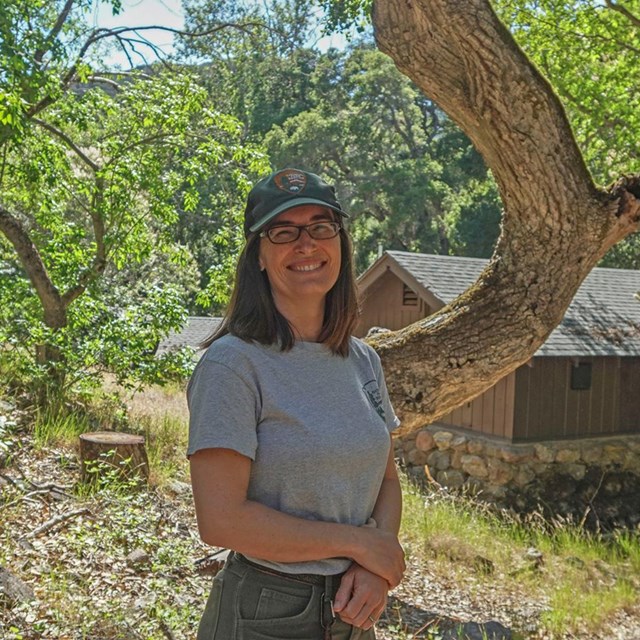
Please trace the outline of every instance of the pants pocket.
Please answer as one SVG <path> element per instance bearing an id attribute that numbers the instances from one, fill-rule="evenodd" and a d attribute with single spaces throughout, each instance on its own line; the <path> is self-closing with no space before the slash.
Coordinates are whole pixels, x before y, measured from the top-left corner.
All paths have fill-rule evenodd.
<path id="1" fill-rule="evenodd" d="M 268 585 L 252 583 L 243 585 L 242 607 L 245 611 L 238 621 L 238 640 L 314 640 L 321 637 L 320 616 L 320 592 L 311 587 L 274 583 L 273 579 L 267 578 Z"/>
<path id="2" fill-rule="evenodd" d="M 280 591 L 264 587 L 261 591 L 256 609 L 255 620 L 268 619 L 274 619 L 294 617 L 304 612 L 310 600 L 310 594 L 306 595 L 296 595 L 288 593 L 284 593 Z"/>
<path id="3" fill-rule="evenodd" d="M 355 627 L 346 623 L 337 617 L 332 628 L 332 640 L 376 640 L 375 628 L 373 627 L 366 631 L 360 628 Z"/>

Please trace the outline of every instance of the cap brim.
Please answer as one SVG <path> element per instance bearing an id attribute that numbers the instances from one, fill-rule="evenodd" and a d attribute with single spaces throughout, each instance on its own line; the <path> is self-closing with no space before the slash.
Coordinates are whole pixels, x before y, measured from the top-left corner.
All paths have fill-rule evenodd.
<path id="1" fill-rule="evenodd" d="M 298 207 L 303 205 L 314 204 L 327 208 L 338 213 L 342 216 L 347 218 L 350 216 L 340 209 L 329 204 L 321 200 L 312 198 L 298 198 L 294 200 L 286 202 L 268 213 L 250 227 L 249 231 L 253 233 L 259 230 L 274 218 L 284 211 Z"/>

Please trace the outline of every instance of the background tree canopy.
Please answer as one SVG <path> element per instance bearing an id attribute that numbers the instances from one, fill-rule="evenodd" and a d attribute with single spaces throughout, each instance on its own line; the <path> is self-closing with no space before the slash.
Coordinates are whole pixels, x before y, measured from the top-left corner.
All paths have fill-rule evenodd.
<path id="1" fill-rule="evenodd" d="M 196 69 L 221 109 L 231 113 L 244 123 L 246 139 L 265 146 L 273 170 L 292 164 L 320 174 L 336 185 L 341 199 L 352 216 L 350 228 L 356 242 L 357 268 L 364 271 L 381 248 L 488 257 L 499 232 L 500 205 L 495 187 L 479 155 L 456 126 L 404 76 L 398 72 L 390 59 L 375 49 L 369 32 L 342 51 L 331 49 L 323 53 L 313 47 L 312 34 L 317 21 L 311 3 L 300 0 L 274 1 L 263 10 L 215 1 L 184 2 L 189 31 L 202 31 L 211 27 L 212 21 L 234 21 L 266 25 L 252 30 L 216 33 L 212 37 L 184 40 L 181 53 L 201 61 Z"/>
<path id="2" fill-rule="evenodd" d="M 152 68 L 125 73 L 97 72 L 98 64 L 91 56 L 91 47 L 110 33 L 88 27 L 83 17 L 91 3 L 23 1 L 10 3 L 0 19 L 0 57 L 4 71 L 0 77 L 0 214 L 2 273 L 0 284 L 0 340 L 12 347 L 1 352 L 12 375 L 28 382 L 45 401 L 52 390 L 57 396 L 81 382 L 98 381 L 97 373 L 110 370 L 122 382 L 167 380 L 188 370 L 189 358 L 153 356 L 160 337 L 183 323 L 189 298 L 197 291 L 198 277 L 190 248 L 175 236 L 180 213 L 199 210 L 201 216 L 211 213 L 200 201 L 198 185 L 216 173 L 219 228 L 226 230 L 215 239 L 231 254 L 239 236 L 235 231 L 239 204 L 250 180 L 247 172 L 260 172 L 263 155 L 240 142 L 241 124 L 211 106 L 208 94 L 185 69 Z"/>

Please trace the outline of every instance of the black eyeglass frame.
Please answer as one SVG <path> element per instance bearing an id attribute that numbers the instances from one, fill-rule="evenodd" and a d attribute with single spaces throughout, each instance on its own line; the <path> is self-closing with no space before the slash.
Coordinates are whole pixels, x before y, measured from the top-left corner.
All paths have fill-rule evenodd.
<path id="1" fill-rule="evenodd" d="M 298 240 L 303 230 L 307 232 L 310 237 L 315 240 L 326 240 L 331 239 L 337 236 L 343 228 L 343 225 L 339 222 L 335 220 L 318 220 L 305 225 L 283 224 L 272 226 L 260 232 L 259 237 L 267 239 L 274 244 L 288 244 Z M 290 240 L 287 240 L 283 242 L 274 241 L 270 234 L 272 230 L 280 229 L 283 228 L 295 228 L 297 231 L 297 235 Z M 335 231 L 333 235 L 319 238 L 314 236 L 310 229 L 318 225 L 325 225 L 333 227 Z"/>

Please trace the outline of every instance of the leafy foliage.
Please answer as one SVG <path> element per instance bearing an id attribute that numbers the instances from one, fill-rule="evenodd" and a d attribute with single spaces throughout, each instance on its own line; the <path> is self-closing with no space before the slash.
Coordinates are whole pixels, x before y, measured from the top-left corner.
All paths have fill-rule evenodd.
<path id="1" fill-rule="evenodd" d="M 5 109 L 0 134 L 0 226 L 6 237 L 0 238 L 0 338 L 9 346 L 1 355 L 12 362 L 13 374 L 40 388 L 55 380 L 57 392 L 65 392 L 78 383 L 96 383 L 101 372 L 112 371 L 121 383 L 156 382 L 184 375 L 191 365 L 189 354 L 154 356 L 159 338 L 183 324 L 188 299 L 196 293 L 198 273 L 189 247 L 176 243 L 174 231 L 182 216 L 201 208 L 198 185 L 215 173 L 218 184 L 226 184 L 225 208 L 217 213 L 223 232 L 216 240 L 220 251 L 232 254 L 239 238 L 238 202 L 249 181 L 249 173 L 260 169 L 262 153 L 241 143 L 241 124 L 212 107 L 207 93 L 188 72 L 154 69 L 101 76 L 82 58 L 104 33 L 99 30 L 88 33 L 81 14 L 93 3 L 43 3 L 38 0 L 14 0 L 3 17 L 0 30 L 13 38 L 2 42 L 0 54 L 8 69 L 0 77 L 0 88 Z M 229 265 L 224 263 L 211 274 L 226 286 Z M 210 285 L 211 294 L 224 302 L 224 285 Z"/>
<path id="2" fill-rule="evenodd" d="M 640 171 L 640 152 L 636 141 L 640 130 L 640 79 L 637 72 L 640 47 L 640 2 L 633 0 L 623 3 L 628 13 L 621 11 L 622 3 L 593 0 L 496 0 L 494 4 L 501 18 L 508 24 L 519 43 L 551 82 L 564 103 L 588 165 L 598 181 L 606 183 L 614 180 L 622 173 Z"/>
<path id="3" fill-rule="evenodd" d="M 334 183 L 352 216 L 351 231 L 356 241 L 358 265 L 361 270 L 367 267 L 379 247 L 446 254 L 452 251 L 465 255 L 489 256 L 498 232 L 499 208 L 497 194 L 479 155 L 439 109 L 424 97 L 407 78 L 398 73 L 390 59 L 364 42 L 342 53 L 332 52 L 320 58 L 313 77 L 315 105 L 273 128 L 264 140 L 275 166 L 293 163 L 326 175 Z M 466 230 L 461 224 L 466 211 L 478 209 L 480 198 L 490 210 L 491 214 L 472 230 L 478 242 L 465 237 Z"/>
<path id="4" fill-rule="evenodd" d="M 394 67 L 393 63 L 364 39 L 344 51 L 329 50 L 324 54 L 308 45 L 315 21 L 302 0 L 271 3 L 265 12 L 253 11 L 251 21 L 264 26 L 253 29 L 248 37 L 245 33 L 223 34 L 185 44 L 184 50 L 207 60 L 198 70 L 214 98 L 243 122 L 248 139 L 264 140 L 273 169 L 296 165 L 321 174 L 337 186 L 339 197 L 351 214 L 350 229 L 355 240 L 358 270 L 368 267 L 379 247 L 442 253 L 489 256 L 497 235 L 500 210 L 496 189 L 481 159 L 464 135 Z M 189 28 L 205 30 L 214 11 L 215 21 L 237 19 L 239 10 L 206 1 L 186 3 Z M 247 22 L 249 12 L 241 14 Z"/>

